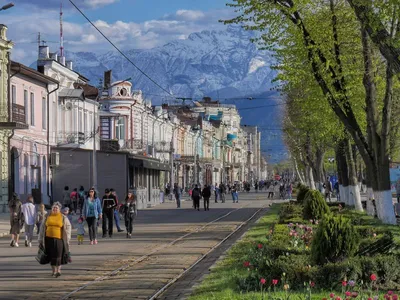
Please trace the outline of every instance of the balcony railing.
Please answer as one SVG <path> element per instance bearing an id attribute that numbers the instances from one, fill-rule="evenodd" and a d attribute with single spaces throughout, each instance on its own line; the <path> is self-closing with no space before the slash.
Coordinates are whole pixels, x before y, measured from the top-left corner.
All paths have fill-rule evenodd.
<path id="1" fill-rule="evenodd" d="M 26 119 L 25 106 L 20 105 L 15 103 L 13 103 L 12 106 L 12 121 L 15 122 L 19 123 L 26 124 Z"/>
<path id="2" fill-rule="evenodd" d="M 103 151 L 118 151 L 120 150 L 120 146 L 118 140 L 100 140 L 100 150 Z"/>
<path id="3" fill-rule="evenodd" d="M 57 137 L 57 141 L 58 145 L 77 144 L 84 144 L 85 142 L 85 135 L 83 132 L 79 132 L 75 131 L 76 132 L 67 131 L 69 132 L 59 132 Z"/>
<path id="4" fill-rule="evenodd" d="M 125 140 L 124 147 L 122 148 L 130 150 L 141 151 L 145 150 L 144 144 L 142 140 L 140 139 L 127 139 L 129 140 Z"/>

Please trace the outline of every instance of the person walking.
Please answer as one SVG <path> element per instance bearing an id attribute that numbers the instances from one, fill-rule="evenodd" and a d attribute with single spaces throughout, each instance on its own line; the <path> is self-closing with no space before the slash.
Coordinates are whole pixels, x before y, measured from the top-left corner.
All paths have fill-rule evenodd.
<path id="1" fill-rule="evenodd" d="M 40 228 L 42 223 L 44 219 L 47 214 L 47 211 L 45 210 L 45 206 L 44 204 L 40 204 L 38 207 L 38 210 L 36 212 L 36 218 L 37 234 L 39 234 Z"/>
<path id="2" fill-rule="evenodd" d="M 180 208 L 181 204 L 181 192 L 182 192 L 180 187 L 179 187 L 177 183 L 175 183 L 174 186 L 173 192 L 175 196 L 177 207 L 178 208 Z"/>
<path id="3" fill-rule="evenodd" d="M 79 199 L 79 195 L 77 189 L 78 188 L 74 188 L 70 195 L 71 202 L 71 206 L 70 211 L 72 215 L 75 215 L 77 211 Z"/>
<path id="4" fill-rule="evenodd" d="M 226 187 L 222 182 L 219 187 L 219 192 L 220 198 L 222 203 L 225 203 L 225 199 Z"/>
<path id="5" fill-rule="evenodd" d="M 211 194 L 211 190 L 209 186 L 205 185 L 201 193 L 203 197 L 204 201 L 204 211 L 209 210 L 209 205 Z"/>
<path id="6" fill-rule="evenodd" d="M 65 185 L 64 190 L 62 194 L 62 201 L 61 203 L 63 207 L 67 207 L 70 208 L 71 204 L 71 200 L 70 195 L 69 188 L 70 187 L 66 186 Z"/>
<path id="7" fill-rule="evenodd" d="M 78 194 L 79 200 L 79 207 L 80 215 L 82 216 L 83 207 L 85 198 L 85 191 L 83 186 L 80 186 Z"/>
<path id="8" fill-rule="evenodd" d="M 325 197 L 325 200 L 329 199 L 329 202 L 331 202 L 332 185 L 330 180 L 329 176 L 328 176 L 325 181 L 323 185 Z"/>
<path id="9" fill-rule="evenodd" d="M 214 192 L 215 196 L 215 203 L 218 203 L 218 199 L 219 191 L 218 183 L 215 183 L 215 188 Z"/>
<path id="10" fill-rule="evenodd" d="M 110 190 L 111 194 L 115 196 L 116 204 L 116 205 L 114 209 L 114 219 L 116 227 L 118 232 L 122 232 L 125 230 L 121 229 L 120 224 L 119 206 L 119 202 L 118 197 L 115 190 L 112 187 Z"/>
<path id="11" fill-rule="evenodd" d="M 39 235 L 39 243 L 45 250 L 52 268 L 52 276 L 57 277 L 61 276 L 61 265 L 68 263 L 68 259 L 64 258 L 69 255 L 69 245 L 71 237 L 71 225 L 67 217 L 61 214 L 61 203 L 57 202 L 52 205 L 51 213 L 47 215 L 41 227 Z"/>
<path id="12" fill-rule="evenodd" d="M 194 189 L 192 191 L 192 197 L 194 205 L 194 209 L 201 210 L 199 209 L 201 194 L 201 192 L 197 184 L 196 184 Z"/>
<path id="13" fill-rule="evenodd" d="M 21 208 L 22 204 L 17 194 L 13 193 L 12 199 L 9 201 L 8 205 L 10 213 L 10 224 L 11 228 L 10 229 L 11 239 L 10 246 L 13 247 L 19 247 L 19 237 L 20 231 L 22 227 L 23 221 Z"/>
<path id="14" fill-rule="evenodd" d="M 125 221 L 126 231 L 127 231 L 126 238 L 131 238 L 132 236 L 133 226 L 133 222 L 137 214 L 136 203 L 136 198 L 132 191 L 129 191 L 125 199 L 125 203 L 122 207 L 122 212 L 124 216 Z"/>
<path id="15" fill-rule="evenodd" d="M 93 188 L 89 190 L 89 195 L 84 203 L 83 210 L 83 219 L 87 221 L 90 243 L 92 245 L 98 243 L 97 238 L 97 227 L 98 219 L 102 219 L 102 211 L 101 202 Z"/>
<path id="16" fill-rule="evenodd" d="M 23 216 L 25 227 L 25 246 L 28 247 L 32 247 L 33 234 L 35 223 L 36 215 L 36 211 L 35 206 L 33 203 L 33 198 L 30 194 L 27 199 L 26 203 L 21 206 L 21 211 Z"/>
<path id="17" fill-rule="evenodd" d="M 109 189 L 105 189 L 105 194 L 102 199 L 102 203 L 103 217 L 102 224 L 103 238 L 105 238 L 108 232 L 109 237 L 112 238 L 113 232 L 113 228 L 114 210 L 116 206 L 116 199 L 114 195 L 112 195 Z"/>
<path id="18" fill-rule="evenodd" d="M 232 188 L 232 197 L 233 203 L 238 203 L 238 190 L 236 185 L 235 184 Z"/>
<path id="19" fill-rule="evenodd" d="M 79 245 L 83 244 L 84 238 L 85 230 L 83 222 L 83 217 L 79 217 L 78 219 L 77 230 L 77 237 L 78 245 Z"/>

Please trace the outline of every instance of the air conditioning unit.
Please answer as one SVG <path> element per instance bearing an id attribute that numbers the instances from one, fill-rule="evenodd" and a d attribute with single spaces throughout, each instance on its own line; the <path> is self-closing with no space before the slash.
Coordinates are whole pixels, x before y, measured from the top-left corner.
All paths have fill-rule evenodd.
<path id="1" fill-rule="evenodd" d="M 59 152 L 52 152 L 54 153 L 50 153 L 50 166 L 59 166 Z"/>
<path id="2" fill-rule="evenodd" d="M 66 102 L 65 105 L 65 109 L 68 110 L 72 110 L 73 106 L 74 105 L 70 102 Z"/>

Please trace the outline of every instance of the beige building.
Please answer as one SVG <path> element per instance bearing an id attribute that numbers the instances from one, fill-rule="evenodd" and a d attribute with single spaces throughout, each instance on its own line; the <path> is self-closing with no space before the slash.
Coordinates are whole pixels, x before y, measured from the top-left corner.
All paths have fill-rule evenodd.
<path id="1" fill-rule="evenodd" d="M 0 182 L 0 212 L 5 212 L 7 208 L 7 204 L 9 197 L 8 187 L 9 185 L 9 156 L 8 147 L 9 139 L 15 126 L 13 126 L 11 117 L 8 93 L 8 76 L 9 54 L 13 46 L 12 42 L 7 40 L 6 32 L 8 28 L 4 25 L 0 24 L 0 163 L 1 167 Z"/>

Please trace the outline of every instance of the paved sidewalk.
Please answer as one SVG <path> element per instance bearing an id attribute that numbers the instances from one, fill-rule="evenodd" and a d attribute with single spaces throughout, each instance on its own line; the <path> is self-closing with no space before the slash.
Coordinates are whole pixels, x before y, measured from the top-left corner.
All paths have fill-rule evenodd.
<path id="1" fill-rule="evenodd" d="M 72 262 L 63 268 L 62 276 L 57 279 L 51 277 L 50 266 L 40 266 L 34 258 L 37 252 L 37 243 L 34 239 L 33 247 L 10 248 L 8 238 L 0 238 L 0 299 L 59 299 L 89 282 L 88 287 L 72 295 L 71 299 L 147 299 L 167 282 L 184 270 L 252 215 L 261 207 L 270 204 L 264 193 L 240 194 L 239 203 L 232 203 L 231 199 L 227 199 L 226 203 L 210 203 L 210 211 L 194 210 L 191 201 L 184 201 L 181 210 L 171 201 L 152 208 L 140 211 L 135 222 L 132 239 L 126 239 L 125 232 L 113 234 L 113 238 L 99 239 L 99 245 L 90 245 L 86 234 L 83 245 L 77 245 L 76 234 L 73 233 L 71 244 Z M 130 265 L 125 270 L 108 277 L 111 272 L 124 265 Z M 154 252 L 155 253 L 134 264 L 137 259 Z M 211 225 L 210 222 L 223 216 L 227 216 Z M 178 237 L 180 240 L 172 244 Z M 93 281 L 100 278 L 106 279 Z"/>

